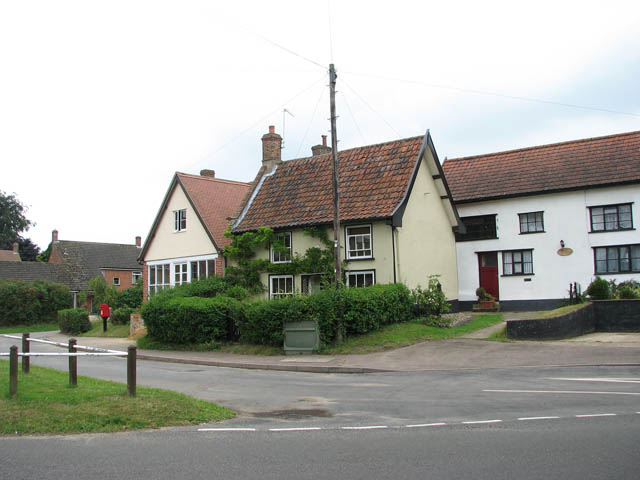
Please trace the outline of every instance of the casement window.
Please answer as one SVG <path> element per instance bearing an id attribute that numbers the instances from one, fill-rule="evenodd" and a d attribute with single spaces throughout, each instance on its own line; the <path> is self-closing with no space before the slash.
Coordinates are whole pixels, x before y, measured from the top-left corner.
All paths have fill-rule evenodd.
<path id="1" fill-rule="evenodd" d="M 294 294 L 294 282 L 293 275 L 272 275 L 269 280 L 270 286 L 270 298 L 283 298 Z"/>
<path id="2" fill-rule="evenodd" d="M 348 287 L 367 287 L 375 284 L 375 270 L 367 270 L 365 271 L 350 271 L 346 272 L 346 279 Z"/>
<path id="3" fill-rule="evenodd" d="M 629 245 L 598 247 L 594 247 L 595 274 L 619 273 L 623 273 L 640 272 L 640 243 L 633 245 Z"/>
<path id="4" fill-rule="evenodd" d="M 181 232 L 186 230 L 186 209 L 179 210 L 174 210 L 174 232 Z"/>
<path id="5" fill-rule="evenodd" d="M 533 269 L 532 250 L 515 250 L 513 251 L 506 251 L 502 252 L 503 268 L 503 275 L 507 276 L 510 275 L 533 275 Z"/>
<path id="6" fill-rule="evenodd" d="M 118 277 L 113 277 L 113 285 L 116 286 L 120 286 L 120 278 Z"/>
<path id="7" fill-rule="evenodd" d="M 160 291 L 166 288 L 169 288 L 171 283 L 170 272 L 170 264 L 160 264 L 158 265 L 151 265 L 148 267 L 149 285 L 149 295 L 152 296 L 156 294 Z"/>
<path id="8" fill-rule="evenodd" d="M 542 210 L 538 212 L 534 212 L 526 213 L 519 214 L 520 234 L 530 233 L 535 233 L 544 232 L 543 214 Z"/>
<path id="9" fill-rule="evenodd" d="M 345 231 L 347 248 L 347 260 L 359 259 L 372 258 L 372 230 L 371 225 L 366 225 L 362 226 L 348 226 Z"/>
<path id="10" fill-rule="evenodd" d="M 188 265 L 185 261 L 184 263 L 178 263 L 174 264 L 174 285 L 180 285 L 188 282 L 188 278 L 187 269 Z"/>
<path id="11" fill-rule="evenodd" d="M 292 253 L 291 232 L 284 232 L 276 234 L 277 241 L 284 247 L 284 250 L 279 250 L 274 249 L 273 243 L 270 248 L 270 259 L 272 263 L 287 263 L 291 262 Z"/>
<path id="12" fill-rule="evenodd" d="M 593 207 L 589 207 L 590 213 L 591 233 L 621 230 L 626 230 L 633 229 L 632 212 L 632 205 L 628 203 L 626 204 L 610 205 Z"/>
<path id="13" fill-rule="evenodd" d="M 215 275 L 216 273 L 215 260 L 208 260 L 190 261 L 191 277 L 191 281 L 204 279 Z"/>
<path id="14" fill-rule="evenodd" d="M 136 285 L 138 281 L 142 278 L 142 272 L 132 272 L 132 284 L 135 285 Z"/>
<path id="15" fill-rule="evenodd" d="M 462 217 L 461 220 L 467 232 L 463 234 L 456 232 L 455 237 L 457 242 L 490 239 L 497 239 L 496 214 L 489 215 Z"/>

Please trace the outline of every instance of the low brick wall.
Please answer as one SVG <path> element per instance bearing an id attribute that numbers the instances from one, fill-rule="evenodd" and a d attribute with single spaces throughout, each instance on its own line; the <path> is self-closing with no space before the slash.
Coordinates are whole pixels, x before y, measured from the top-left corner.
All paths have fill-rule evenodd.
<path id="1" fill-rule="evenodd" d="M 596 328 L 598 331 L 611 332 L 640 332 L 640 300 L 632 300 L 606 300 L 594 301 L 593 304 L 597 320 Z"/>
<path id="2" fill-rule="evenodd" d="M 130 336 L 134 336 L 136 333 L 145 328 L 144 322 L 142 318 L 141 314 L 136 314 L 132 313 L 130 317 Z"/>
<path id="3" fill-rule="evenodd" d="M 558 339 L 574 337 L 597 331 L 612 332 L 640 332 L 640 300 L 605 300 L 601 301 L 594 301 L 587 306 L 583 308 L 555 318 L 520 320 L 507 321 L 507 338 L 518 339 Z"/>
<path id="4" fill-rule="evenodd" d="M 588 306 L 559 317 L 550 318 L 508 321 L 506 333 L 508 338 L 517 339 L 557 339 L 568 338 L 595 332 L 597 323 L 593 305 Z"/>

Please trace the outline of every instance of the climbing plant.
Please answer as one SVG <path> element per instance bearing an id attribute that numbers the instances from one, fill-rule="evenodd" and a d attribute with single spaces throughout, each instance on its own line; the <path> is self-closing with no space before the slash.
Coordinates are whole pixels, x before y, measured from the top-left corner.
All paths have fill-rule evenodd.
<path id="1" fill-rule="evenodd" d="M 289 248 L 284 245 L 280 236 L 269 227 L 260 227 L 257 231 L 234 234 L 228 228 L 225 236 L 231 239 L 231 243 L 224 248 L 223 253 L 226 258 L 234 261 L 236 265 L 226 267 L 226 274 L 231 277 L 240 285 L 252 292 L 257 293 L 264 290 L 264 286 L 260 280 L 260 273 L 285 274 L 315 273 L 323 275 L 323 281 L 330 282 L 333 276 L 333 244 L 327 235 L 326 229 L 318 227 L 306 227 L 303 234 L 320 240 L 324 247 L 310 247 L 302 256 L 298 253 L 293 254 L 289 263 L 273 263 L 268 259 L 261 259 L 255 258 L 257 249 L 272 247 L 276 252 L 289 253 Z"/>

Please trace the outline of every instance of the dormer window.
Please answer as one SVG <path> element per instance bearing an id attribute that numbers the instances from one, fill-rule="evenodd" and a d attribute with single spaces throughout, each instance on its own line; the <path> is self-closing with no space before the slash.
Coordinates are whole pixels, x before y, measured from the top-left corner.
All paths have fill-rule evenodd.
<path id="1" fill-rule="evenodd" d="M 179 210 L 174 210 L 174 232 L 181 232 L 186 230 L 186 209 Z"/>

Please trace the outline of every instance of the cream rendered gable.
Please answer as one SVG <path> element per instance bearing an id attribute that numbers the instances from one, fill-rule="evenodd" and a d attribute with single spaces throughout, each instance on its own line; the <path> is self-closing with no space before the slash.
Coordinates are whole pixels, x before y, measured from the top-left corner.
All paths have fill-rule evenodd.
<path id="1" fill-rule="evenodd" d="M 215 254 L 216 250 L 208 234 L 191 204 L 179 182 L 176 182 L 165 209 L 157 226 L 154 237 L 145 255 L 145 261 L 149 262 L 176 258 Z M 174 232 L 174 210 L 186 209 L 187 216 L 186 225 L 186 230 L 179 232 Z"/>

